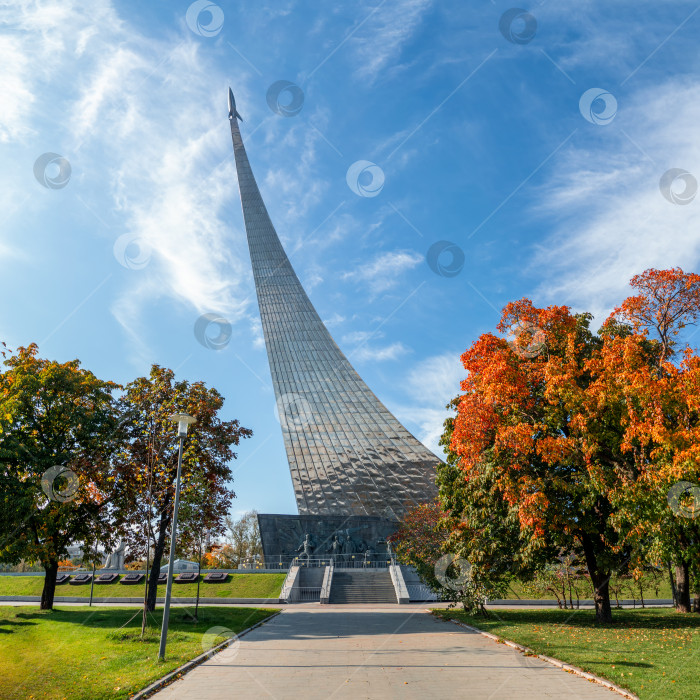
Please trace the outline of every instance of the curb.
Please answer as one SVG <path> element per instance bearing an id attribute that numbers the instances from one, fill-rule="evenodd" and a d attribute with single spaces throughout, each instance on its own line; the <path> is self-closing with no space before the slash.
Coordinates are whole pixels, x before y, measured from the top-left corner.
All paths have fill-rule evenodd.
<path id="1" fill-rule="evenodd" d="M 630 700 L 639 700 L 639 697 L 613 683 L 579 668 L 556 659 L 543 655 L 538 654 L 532 650 L 528 648 L 466 624 L 457 620 L 452 619 L 448 620 L 459 626 L 486 637 L 496 642 L 504 644 L 520 652 L 544 661 L 557 667 L 567 672 L 575 674 L 588 680 L 604 686 Z M 427 610 L 432 614 L 432 610 Z"/>
<path id="2" fill-rule="evenodd" d="M 129 700 L 144 700 L 152 696 L 153 694 L 172 682 L 177 680 L 183 675 L 190 671 L 223 649 L 258 627 L 268 622 L 280 614 L 281 610 L 277 612 L 244 630 L 191 660 L 167 674 L 142 690 L 138 691 L 133 695 L 129 695 Z"/>

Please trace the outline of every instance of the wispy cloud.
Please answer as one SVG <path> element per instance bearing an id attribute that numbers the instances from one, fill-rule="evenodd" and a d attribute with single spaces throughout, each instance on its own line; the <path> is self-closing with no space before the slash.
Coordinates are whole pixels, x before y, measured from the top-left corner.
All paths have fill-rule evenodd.
<path id="1" fill-rule="evenodd" d="M 381 347 L 371 347 L 364 344 L 355 351 L 351 353 L 351 360 L 362 362 L 376 362 L 393 361 L 411 351 L 401 342 L 396 342 L 387 346 Z"/>
<path id="2" fill-rule="evenodd" d="M 335 327 L 340 325 L 345 322 L 346 318 L 338 313 L 339 312 L 334 312 L 332 316 L 328 318 L 323 320 L 324 324 L 327 328 Z"/>
<path id="3" fill-rule="evenodd" d="M 0 77 L 0 90 L 3 96 L 0 102 L 0 142 L 7 142 L 24 137 L 31 132 L 27 122 L 27 115 L 30 111 L 35 97 L 28 88 L 31 76 L 31 67 L 29 58 L 23 53 L 21 40 L 17 37 L 5 35 L 0 37 L 0 62 L 3 67 Z"/>
<path id="4" fill-rule="evenodd" d="M 363 264 L 355 270 L 342 274 L 343 279 L 361 282 L 366 284 L 371 294 L 376 295 L 389 289 L 397 284 L 401 275 L 407 271 L 414 268 L 423 261 L 423 256 L 414 251 L 406 250 L 400 250 L 383 253 L 374 259 Z"/>
<path id="5" fill-rule="evenodd" d="M 390 66 L 395 71 L 400 63 L 399 58 L 404 45 L 413 35 L 427 10 L 432 6 L 434 0 L 387 0 L 361 30 L 352 40 L 354 46 L 357 63 L 355 74 L 360 79 L 374 81 Z"/>
<path id="6" fill-rule="evenodd" d="M 381 332 L 361 331 L 354 331 L 344 335 L 342 338 L 342 342 L 348 344 L 355 344 L 364 343 L 368 341 L 372 338 L 380 339 L 385 335 Z"/>
<path id="7" fill-rule="evenodd" d="M 459 352 L 456 351 L 428 357 L 416 364 L 408 373 L 405 386 L 410 401 L 395 408 L 397 416 L 408 423 L 418 426 L 417 437 L 436 454 L 442 455 L 443 451 L 439 444 L 439 439 L 442 434 L 444 421 L 450 414 L 445 408 L 449 401 L 460 393 L 460 381 L 465 378 L 466 373 L 459 359 Z"/>
<path id="8" fill-rule="evenodd" d="M 231 159 L 221 164 L 221 144 L 225 142 L 225 78 L 200 51 L 188 29 L 160 40 L 143 35 L 137 27 L 126 25 L 107 0 L 95 0 L 87 14 L 82 4 L 71 2 L 21 3 L 16 9 L 13 23 L 18 37 L 3 40 L 0 47 L 5 85 L 0 139 L 21 139 L 45 121 L 46 102 L 54 101 L 69 117 L 64 122 L 59 146 L 69 158 L 91 206 L 100 234 L 114 237 L 127 233 L 142 240 L 153 251 L 148 267 L 133 272 L 132 282 L 121 290 L 110 308 L 132 339 L 144 339 L 140 318 L 147 306 L 166 296 L 202 312 L 216 311 L 235 321 L 245 316 L 248 305 L 248 265 L 242 236 L 233 230 L 222 210 L 234 195 L 235 170 Z M 54 76 L 75 73 L 74 90 L 57 96 L 50 86 Z M 214 93 L 220 95 L 221 105 L 217 111 L 210 102 Z M 245 75 L 241 75 L 239 90 L 245 93 Z M 119 269 L 116 259 L 106 263 Z"/>
<path id="9" fill-rule="evenodd" d="M 598 322 L 626 294 L 629 278 L 649 267 L 663 268 L 678 265 L 688 269 L 696 269 L 700 260 L 700 197 L 686 205 L 672 204 L 660 193 L 660 177 L 670 168 L 685 168 L 700 181 L 700 147 L 696 135 L 700 114 L 700 83 L 673 81 L 631 95 L 611 126 L 605 126 L 607 138 L 601 140 L 593 125 L 562 158 L 548 185 L 539 192 L 537 208 L 540 213 L 559 222 L 554 234 L 542 243 L 530 270 L 542 280 L 536 293 L 545 301 L 564 302 L 596 314 Z"/>

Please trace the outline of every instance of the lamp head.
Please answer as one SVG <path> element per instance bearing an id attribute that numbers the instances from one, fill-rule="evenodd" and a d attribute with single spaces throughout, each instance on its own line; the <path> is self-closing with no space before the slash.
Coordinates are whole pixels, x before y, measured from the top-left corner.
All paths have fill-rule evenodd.
<path id="1" fill-rule="evenodd" d="M 196 422 L 196 418 L 187 414 L 181 413 L 176 413 L 169 416 L 170 420 L 178 423 L 178 437 L 186 437 L 188 430 L 188 425 Z"/>

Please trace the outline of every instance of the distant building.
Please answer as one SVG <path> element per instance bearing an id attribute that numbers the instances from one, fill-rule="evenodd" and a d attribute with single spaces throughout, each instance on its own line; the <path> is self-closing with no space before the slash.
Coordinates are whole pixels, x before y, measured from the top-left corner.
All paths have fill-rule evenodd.
<path id="1" fill-rule="evenodd" d="M 72 544 L 74 545 L 69 545 L 67 549 L 68 553 L 68 558 L 72 560 L 75 559 L 82 559 L 84 555 L 83 548 L 82 550 L 82 545 L 76 544 Z"/>
<path id="2" fill-rule="evenodd" d="M 198 571 L 198 564 L 195 562 L 177 559 L 174 563 L 174 571 L 179 573 L 184 572 Z M 168 572 L 168 564 L 162 566 L 160 570 L 162 572 Z"/>

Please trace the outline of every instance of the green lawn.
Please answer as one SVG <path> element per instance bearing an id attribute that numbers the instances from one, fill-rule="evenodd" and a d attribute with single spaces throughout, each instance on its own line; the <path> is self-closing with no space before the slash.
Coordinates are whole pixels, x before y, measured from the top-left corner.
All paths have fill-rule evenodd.
<path id="1" fill-rule="evenodd" d="M 255 574 L 232 574 L 225 583 L 213 584 L 200 583 L 200 597 L 245 598 L 278 598 L 286 573 L 257 573 Z M 43 588 L 43 576 L 0 576 L 0 596 L 18 595 L 40 596 Z M 98 597 L 143 597 L 144 586 L 143 582 L 136 585 L 125 585 L 118 583 L 102 585 L 95 583 L 93 596 Z M 90 584 L 77 586 L 63 584 L 56 587 L 56 596 L 81 596 L 90 598 Z M 197 583 L 181 584 L 173 583 L 173 597 L 196 597 Z M 165 597 L 165 585 L 158 586 L 158 596 Z"/>
<path id="2" fill-rule="evenodd" d="M 645 580 L 643 591 L 645 601 L 653 598 L 666 599 L 672 599 L 672 594 L 668 577 L 664 577 L 655 584 L 652 580 Z M 530 590 L 520 582 L 515 581 L 511 584 L 506 599 L 554 600 L 555 596 L 549 592 L 534 592 Z M 618 593 L 619 600 L 640 600 L 639 593 L 637 588 L 632 589 L 626 581 Z M 592 586 L 581 594 L 581 599 L 593 599 Z M 615 605 L 615 595 L 611 589 L 611 603 Z M 576 604 L 576 597 L 575 592 L 572 597 L 574 605 Z M 568 589 L 567 591 L 567 604 L 568 602 Z"/>
<path id="3" fill-rule="evenodd" d="M 0 678 L 0 697 L 22 699 L 45 699 L 98 700 L 104 698 L 125 698 L 203 652 L 203 638 L 215 644 L 232 635 L 225 633 L 215 640 L 202 637 L 206 631 L 215 626 L 226 628 L 235 634 L 275 613 L 270 609 L 205 607 L 199 609 L 199 624 L 187 620 L 184 609 L 171 610 L 166 662 L 157 662 L 161 621 L 161 610 L 150 615 L 146 641 L 140 640 L 141 612 L 133 609 L 77 607 L 65 610 L 41 611 L 36 608 L 0 606 L 0 657 L 3 663 Z"/>
<path id="4" fill-rule="evenodd" d="M 435 614 L 448 618 L 455 618 L 483 630 L 596 674 L 633 692 L 641 698 L 700 698 L 698 663 L 700 656 L 700 614 L 678 614 L 670 609 L 657 609 L 613 611 L 614 625 L 605 626 L 595 623 L 592 610 L 567 611 L 555 609 L 502 611 L 492 609 L 490 619 L 474 618 L 459 611 L 435 610 Z"/>

